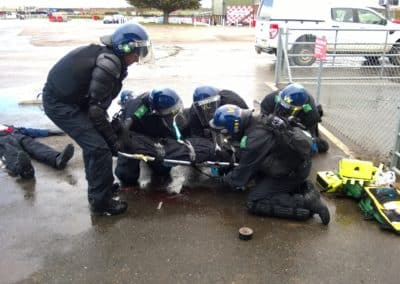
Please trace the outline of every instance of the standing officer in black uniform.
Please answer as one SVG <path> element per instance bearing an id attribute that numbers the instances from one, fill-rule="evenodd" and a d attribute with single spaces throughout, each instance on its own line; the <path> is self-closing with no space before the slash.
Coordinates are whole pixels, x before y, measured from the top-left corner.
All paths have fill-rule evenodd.
<path id="1" fill-rule="evenodd" d="M 188 116 L 190 135 L 192 137 L 196 137 L 211 138 L 211 133 L 209 125 L 209 121 L 212 119 L 215 112 L 218 107 L 223 105 L 230 104 L 236 105 L 244 109 L 248 109 L 246 102 L 236 93 L 230 90 L 223 89 L 221 90 L 211 86 L 203 85 L 205 86 L 200 86 L 195 89 L 193 95 L 193 102 L 190 108 L 185 110 L 185 115 Z"/>
<path id="2" fill-rule="evenodd" d="M 172 138 L 181 141 L 186 134 L 186 122 L 183 115 L 183 104 L 180 98 L 176 92 L 169 88 L 162 88 L 153 90 L 142 94 L 125 102 L 124 106 L 121 110 L 119 119 L 126 128 L 134 133 L 142 134 L 151 138 Z M 115 173 L 124 187 L 136 186 L 140 173 L 140 161 L 119 155 Z M 163 165 L 159 162 L 148 162 L 149 165 L 157 176 L 162 177 L 169 177 L 171 168 Z"/>
<path id="3" fill-rule="evenodd" d="M 221 179 L 221 180 L 235 190 L 244 190 L 250 180 L 255 179 L 256 185 L 248 196 L 247 207 L 250 212 L 257 215 L 281 217 L 302 220 L 307 219 L 315 213 L 319 215 L 324 225 L 330 222 L 330 215 L 327 207 L 321 202 L 319 194 L 307 179 L 311 168 L 311 137 L 306 136 L 305 132 L 297 127 L 292 127 L 284 120 L 276 116 L 269 116 L 253 117 L 251 111 L 242 109 L 233 105 L 225 105 L 217 109 L 213 118 L 210 122 L 210 126 L 220 131 L 231 139 L 240 141 L 240 160 L 239 165 Z"/>
<path id="4" fill-rule="evenodd" d="M 314 141 L 313 146 L 313 151 L 321 153 L 327 152 L 329 148 L 328 142 L 319 136 L 318 123 L 321 122 L 322 113 L 322 106 L 315 103 L 314 99 L 305 89 L 301 84 L 293 83 L 287 86 L 280 91 L 273 92 L 265 96 L 261 103 L 261 113 L 268 115 L 274 113 L 281 117 L 287 117 L 292 116 L 297 118 L 305 126 L 312 136 Z"/>
<path id="5" fill-rule="evenodd" d="M 127 67 L 151 54 L 151 45 L 148 34 L 140 24 L 130 23 L 118 27 L 112 35 L 104 36 L 100 39 L 103 45 L 92 44 L 74 49 L 58 61 L 49 72 L 43 91 L 43 102 L 45 113 L 55 124 L 76 141 L 78 145 L 82 148 L 85 167 L 86 178 L 88 182 L 88 198 L 92 211 L 97 214 L 112 215 L 123 213 L 127 208 L 127 203 L 112 198 L 113 183 L 114 179 L 112 169 L 112 155 L 116 156 L 119 149 L 119 142 L 108 120 L 107 109 L 121 90 L 122 82 L 127 75 Z"/>

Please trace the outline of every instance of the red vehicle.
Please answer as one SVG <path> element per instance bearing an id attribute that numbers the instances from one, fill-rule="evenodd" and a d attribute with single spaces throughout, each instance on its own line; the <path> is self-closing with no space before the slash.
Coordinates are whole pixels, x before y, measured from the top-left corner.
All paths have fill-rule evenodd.
<path id="1" fill-rule="evenodd" d="M 50 22 L 64 22 L 68 21 L 68 17 L 67 14 L 60 12 L 56 12 L 54 13 L 50 13 L 48 17 Z"/>

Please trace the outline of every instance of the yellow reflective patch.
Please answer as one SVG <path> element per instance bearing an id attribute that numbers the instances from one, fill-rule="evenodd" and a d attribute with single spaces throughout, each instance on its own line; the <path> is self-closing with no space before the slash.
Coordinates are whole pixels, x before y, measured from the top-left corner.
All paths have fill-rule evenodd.
<path id="1" fill-rule="evenodd" d="M 288 96 L 286 96 L 285 98 L 284 96 L 284 101 L 289 104 L 291 104 L 293 100 Z"/>
<path id="2" fill-rule="evenodd" d="M 227 109 L 227 113 L 234 113 L 235 112 L 235 108 L 231 106 L 228 106 Z"/>

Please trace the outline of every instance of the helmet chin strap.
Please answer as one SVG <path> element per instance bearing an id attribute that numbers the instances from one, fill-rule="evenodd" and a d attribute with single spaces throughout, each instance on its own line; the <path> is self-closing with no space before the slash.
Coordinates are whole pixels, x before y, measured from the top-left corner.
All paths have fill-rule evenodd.
<path id="1" fill-rule="evenodd" d="M 169 129 L 173 131 L 174 131 L 176 139 L 178 142 L 182 142 L 182 135 L 177 124 L 176 119 L 177 115 L 176 114 L 173 118 L 172 123 L 172 128 L 170 124 L 164 119 L 162 119 L 163 124 Z"/>
<path id="2" fill-rule="evenodd" d="M 190 141 L 184 140 L 182 140 L 182 136 L 178 126 L 177 127 L 176 118 L 178 115 L 178 114 L 173 117 L 173 128 L 175 132 L 176 136 L 177 142 L 182 144 L 186 146 L 188 148 L 189 152 L 190 160 L 193 162 L 195 162 L 196 158 L 196 154 L 194 149 Z"/>
<path id="3" fill-rule="evenodd" d="M 176 114 L 173 118 L 173 128 L 175 132 L 176 138 L 178 142 L 182 141 L 182 136 L 178 126 L 177 127 L 176 119 L 177 115 Z"/>

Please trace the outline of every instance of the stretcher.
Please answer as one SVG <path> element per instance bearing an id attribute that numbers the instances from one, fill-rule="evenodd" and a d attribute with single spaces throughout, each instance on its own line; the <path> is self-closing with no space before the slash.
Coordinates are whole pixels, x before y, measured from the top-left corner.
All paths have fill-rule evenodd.
<path id="1" fill-rule="evenodd" d="M 231 166 L 235 167 L 239 165 L 238 163 L 225 162 L 215 161 L 206 161 L 198 163 L 195 163 L 191 161 L 182 160 L 168 159 L 165 158 L 160 160 L 165 164 L 170 165 L 178 165 L 193 166 L 212 167 L 210 168 L 221 167 L 227 167 Z M 132 154 L 123 152 L 119 152 L 118 151 L 119 155 L 129 158 L 139 160 L 146 162 L 152 162 L 156 160 L 156 158 L 148 155 L 140 154 Z"/>

